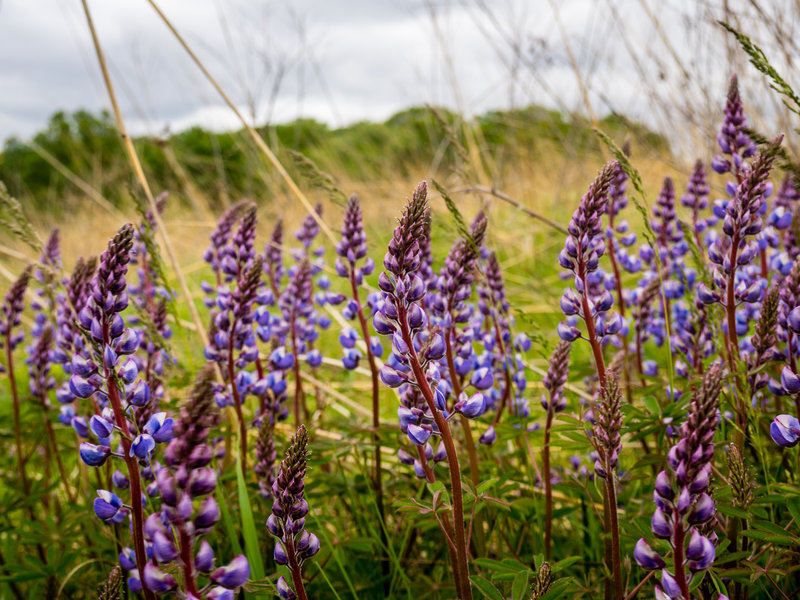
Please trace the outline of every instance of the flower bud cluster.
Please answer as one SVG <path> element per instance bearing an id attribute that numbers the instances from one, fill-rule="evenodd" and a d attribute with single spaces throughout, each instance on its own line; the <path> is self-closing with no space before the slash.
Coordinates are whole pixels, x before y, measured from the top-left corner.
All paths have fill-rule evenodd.
<path id="1" fill-rule="evenodd" d="M 672 548 L 674 557 L 672 571 L 668 570 L 664 559 L 644 538 L 640 539 L 634 550 L 634 558 L 641 567 L 650 570 L 661 569 L 662 594 L 669 598 L 687 597 L 686 592 L 694 575 L 709 568 L 714 561 L 716 534 L 704 535 L 700 529 L 715 515 L 715 504 L 708 491 L 714 447 L 713 441 L 715 430 L 719 423 L 718 397 L 722 386 L 723 368 L 716 362 L 706 372 L 702 384 L 693 395 L 687 420 L 680 426 L 680 440 L 668 453 L 669 471 L 663 471 L 656 477 L 654 499 L 656 507 L 651 524 L 653 533 L 657 538 L 667 540 Z"/>
<path id="2" fill-rule="evenodd" d="M 717 223 L 717 219 L 713 214 L 703 218 L 701 214 L 709 208 L 709 194 L 710 190 L 707 180 L 707 173 L 702 161 L 698 159 L 695 164 L 687 186 L 687 192 L 681 196 L 681 204 L 686 207 L 691 209 L 692 213 L 692 223 L 694 231 L 699 240 L 701 235 Z"/>
<path id="3" fill-rule="evenodd" d="M 709 246 L 708 257 L 714 265 L 713 279 L 715 285 L 720 291 L 713 291 L 703 284 L 698 285 L 698 296 L 707 305 L 718 301 L 727 306 L 729 293 L 728 286 L 733 285 L 733 299 L 736 304 L 761 302 L 766 284 L 759 279 L 751 280 L 743 271 L 737 278 L 737 269 L 748 266 L 759 253 L 759 245 L 752 237 L 760 233 L 763 227 L 761 215 L 765 206 L 764 198 L 767 191 L 767 182 L 781 139 L 777 138 L 769 148 L 759 154 L 753 162 L 752 166 L 745 171 L 743 180 L 736 188 L 734 198 L 723 207 L 715 205 L 714 210 L 716 215 L 721 218 L 724 237 L 719 238 Z"/>
<path id="4" fill-rule="evenodd" d="M 218 409 L 214 401 L 214 372 L 211 365 L 207 365 L 199 374 L 187 402 L 182 406 L 179 418 L 174 428 L 174 436 L 164 454 L 165 466 L 158 469 L 154 482 L 161 500 L 161 512 L 150 516 L 144 526 L 149 560 L 144 570 L 144 584 L 159 595 L 179 591 L 191 597 L 212 599 L 233 598 L 236 590 L 247 582 L 250 572 L 249 563 L 243 555 L 237 556 L 227 565 L 215 569 L 215 556 L 211 545 L 200 537 L 209 533 L 220 518 L 220 510 L 213 494 L 217 480 L 217 472 L 211 465 L 214 453 L 208 439 L 210 432 L 219 422 Z M 131 571 L 128 584 L 134 590 L 141 589 L 137 571 Z M 120 557 L 124 568 L 132 568 L 131 550 L 126 549 Z M 180 584 L 167 567 L 172 563 L 181 568 L 182 576 Z M 207 585 L 200 585 L 198 581 L 201 576 L 209 578 Z"/>
<path id="5" fill-rule="evenodd" d="M 375 266 L 373 260 L 367 256 L 366 235 L 364 231 L 362 214 L 358 197 L 354 193 L 349 199 L 346 207 L 341 241 L 337 243 L 336 248 L 337 257 L 335 267 L 337 274 L 342 277 L 350 280 L 353 294 L 357 294 L 357 286 L 362 285 L 364 277 L 372 274 Z M 360 338 L 356 330 L 349 327 L 344 329 L 339 337 L 339 342 L 345 352 L 342 361 L 344 367 L 349 370 L 355 369 L 358 365 L 362 355 L 356 345 Z M 359 304 L 355 296 L 347 304 L 343 312 L 344 317 L 350 320 L 355 319 L 358 311 Z M 377 338 L 369 340 L 370 351 L 377 356 L 382 355 L 382 348 Z M 357 265 L 364 258 L 362 266 Z"/>
<path id="6" fill-rule="evenodd" d="M 379 374 L 384 384 L 392 388 L 418 387 L 412 364 L 417 363 L 434 395 L 434 407 L 429 406 L 426 401 L 418 406 L 401 405 L 398 410 L 401 427 L 413 444 L 424 447 L 436 429 L 432 409 L 441 411 L 447 419 L 459 412 L 468 418 L 479 417 L 486 409 L 485 399 L 480 391 L 490 388 L 494 380 L 491 372 L 486 366 L 473 372 L 469 383 L 479 391 L 470 397 L 464 392 L 457 398 L 451 412 L 447 410 L 447 397 L 451 389 L 440 368 L 439 361 L 446 355 L 446 344 L 443 336 L 448 330 L 429 326 L 429 316 L 421 304 L 426 294 L 426 285 L 418 273 L 422 259 L 419 241 L 425 230 L 425 221 L 429 218 L 426 185 L 424 181 L 418 186 L 406 207 L 384 257 L 384 270 L 379 277 L 379 285 L 383 295 L 382 302 L 373 317 L 373 324 L 378 334 L 392 337 L 392 352 Z M 450 304 L 459 315 L 465 299 L 461 280 L 472 277 L 452 266 L 452 273 L 445 267 L 436 298 L 441 308 L 448 306 L 445 297 L 453 300 Z M 459 246 L 458 255 L 478 257 L 465 249 L 469 245 L 464 240 L 464 246 Z"/>
<path id="7" fill-rule="evenodd" d="M 292 570 L 301 568 L 303 563 L 318 553 L 320 549 L 320 542 L 316 535 L 305 530 L 305 518 L 309 510 L 308 504 L 304 497 L 304 479 L 306 474 L 308 451 L 308 436 L 305 426 L 301 425 L 290 442 L 272 487 L 273 504 L 272 511 L 266 523 L 267 531 L 277 539 L 274 551 L 275 562 L 280 565 L 288 565 Z M 282 576 L 278 584 L 279 593 L 283 599 L 295 598 L 295 593 Z"/>
<path id="8" fill-rule="evenodd" d="M 748 126 L 739 92 L 737 75 L 733 75 L 731 79 L 725 109 L 725 113 L 722 127 L 716 139 L 721 151 L 711 162 L 711 166 L 714 171 L 721 174 L 732 172 L 736 174 L 745 166 L 744 159 L 751 157 L 756 153 L 756 146 L 746 133 Z M 725 157 L 730 155 L 730 159 Z"/>
<path id="9" fill-rule="evenodd" d="M 89 421 L 89 428 L 98 440 L 98 444 L 83 442 L 80 448 L 81 457 L 89 466 L 100 466 L 112 455 L 109 440 L 115 430 L 123 431 L 120 419 L 134 419 L 133 409 L 143 407 L 150 403 L 152 393 L 147 383 L 139 377 L 139 368 L 133 356 L 139 347 L 139 338 L 134 329 L 127 327 L 121 313 L 128 307 L 128 296 L 126 292 L 126 276 L 133 239 L 133 226 L 124 225 L 109 243 L 108 248 L 101 256 L 96 275 L 93 279 L 88 301 L 78 314 L 77 319 L 91 345 L 87 356 L 78 353 L 72 357 L 69 387 L 73 396 L 80 398 L 93 398 L 99 410 Z M 169 442 L 172 434 L 172 419 L 163 412 L 153 415 L 138 434 L 131 440 L 129 454 L 146 466 L 157 443 Z M 115 395 L 120 394 L 124 402 L 123 407 L 108 405 L 113 386 Z M 135 423 L 127 422 L 127 431 L 137 431 Z"/>
<path id="10" fill-rule="evenodd" d="M 571 342 L 581 337 L 581 332 L 575 325 L 575 318 L 579 317 L 589 324 L 591 320 L 596 337 L 601 338 L 607 335 L 617 335 L 622 329 L 623 323 L 619 314 L 610 311 L 614 302 L 611 292 L 606 289 L 594 298 L 588 286 L 588 276 L 599 269 L 599 260 L 605 252 L 605 242 L 602 233 L 601 217 L 607 206 L 607 194 L 618 167 L 618 163 L 609 163 L 592 183 L 574 213 L 568 226 L 568 234 L 564 247 L 559 255 L 559 264 L 574 274 L 574 287 L 566 289 L 561 299 L 561 310 L 569 319 L 559 324 L 558 332 L 561 339 Z"/>
<path id="11" fill-rule="evenodd" d="M 0 308 L 0 347 L 9 347 L 12 351 L 24 340 L 24 332 L 20 329 L 16 331 L 21 323 L 21 317 L 25 304 L 25 294 L 31 277 L 32 269 L 29 265 L 21 274 L 9 289 Z"/>
<path id="12" fill-rule="evenodd" d="M 217 288 L 222 283 L 223 279 L 222 261 L 227 254 L 232 231 L 236 222 L 247 205 L 246 201 L 240 201 L 230 206 L 223 214 L 218 221 L 216 227 L 210 236 L 210 243 L 204 253 L 203 258 L 211 267 L 215 275 Z M 204 284 L 204 290 L 208 294 L 213 293 L 214 288 Z M 205 299 L 207 306 L 212 306 L 214 302 L 213 297 Z"/>

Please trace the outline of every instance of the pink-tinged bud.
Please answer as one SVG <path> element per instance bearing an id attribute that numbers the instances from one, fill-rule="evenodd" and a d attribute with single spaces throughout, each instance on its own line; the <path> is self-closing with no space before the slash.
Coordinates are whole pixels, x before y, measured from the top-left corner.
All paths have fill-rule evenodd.
<path id="1" fill-rule="evenodd" d="M 666 569 L 662 569 L 661 576 L 661 581 L 664 591 L 669 598 L 680 598 L 682 594 L 680 587 L 677 581 Z"/>
<path id="2" fill-rule="evenodd" d="M 407 434 L 411 442 L 419 446 L 423 446 L 427 442 L 431 435 L 431 430 L 423 428 L 416 425 L 409 425 Z"/>
<path id="3" fill-rule="evenodd" d="M 201 502 L 194 520 L 195 528 L 199 531 L 206 531 L 213 527 L 219 519 L 220 515 L 219 507 L 214 497 L 207 497 Z"/>
<path id="4" fill-rule="evenodd" d="M 282 575 L 277 582 L 277 590 L 279 595 L 282 600 L 296 600 L 297 597 L 295 593 L 289 585 L 285 578 Z"/>
<path id="5" fill-rule="evenodd" d="M 781 373 L 781 385 L 788 394 L 795 394 L 800 392 L 800 379 L 797 374 L 794 373 L 789 366 L 785 366 Z"/>
<path id="6" fill-rule="evenodd" d="M 173 576 L 162 571 L 151 562 L 148 562 L 144 568 L 143 584 L 148 589 L 158 594 L 164 594 L 177 588 L 177 583 Z"/>
<path id="7" fill-rule="evenodd" d="M 398 457 L 401 463 L 408 465 L 413 465 L 415 460 L 414 456 L 402 448 L 398 450 Z M 277 535 L 276 533 L 272 535 Z"/>
<path id="8" fill-rule="evenodd" d="M 654 513 L 651 520 L 651 527 L 654 534 L 658 537 L 664 539 L 668 539 L 672 532 L 670 523 L 661 508 L 657 508 Z"/>
<path id="9" fill-rule="evenodd" d="M 563 322 L 560 322 L 557 329 L 558 334 L 561 339 L 568 342 L 572 342 L 581 337 L 580 330 Z"/>
<path id="10" fill-rule="evenodd" d="M 203 540 L 195 557 L 195 566 L 198 571 L 202 573 L 210 573 L 214 567 L 214 560 L 215 560 L 213 551 L 209 543 L 205 540 Z"/>
<path id="11" fill-rule="evenodd" d="M 643 568 L 647 570 L 652 570 L 664 568 L 665 563 L 662 557 L 652 549 L 645 539 L 641 538 L 636 544 L 633 555 L 637 563 Z"/>
<path id="12" fill-rule="evenodd" d="M 277 541 L 275 546 L 273 555 L 276 564 L 281 565 L 288 565 L 288 557 L 281 541 Z"/>
<path id="13" fill-rule="evenodd" d="M 153 555 L 158 562 L 162 564 L 171 562 L 176 558 L 178 554 L 171 540 L 162 531 L 156 531 L 153 540 Z"/>
<path id="14" fill-rule="evenodd" d="M 235 589 L 245 584 L 250 576 L 250 568 L 248 560 L 245 556 L 240 554 L 231 561 L 228 565 L 219 568 L 211 574 L 210 579 L 212 582 L 228 589 Z"/>
<path id="15" fill-rule="evenodd" d="M 689 567 L 692 571 L 698 571 L 708 569 L 715 559 L 715 546 L 706 538 L 693 529 L 689 544 L 687 548 L 687 558 L 690 560 Z"/>

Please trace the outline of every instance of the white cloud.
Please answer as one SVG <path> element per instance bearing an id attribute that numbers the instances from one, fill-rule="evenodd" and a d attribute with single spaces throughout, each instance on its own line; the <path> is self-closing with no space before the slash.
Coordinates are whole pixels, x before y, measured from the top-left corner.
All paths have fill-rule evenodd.
<path id="1" fill-rule="evenodd" d="M 467 113 L 508 106 L 512 95 L 516 104 L 538 103 L 567 110 L 584 110 L 582 96 L 550 3 L 509 0 L 486 2 L 493 14 L 480 11 L 481 0 L 433 1 L 439 29 L 434 27 L 427 3 L 405 0 L 354 0 L 346 3 L 323 0 L 299 0 L 282 3 L 248 0 L 164 0 L 159 4 L 235 102 L 249 115 L 252 104 L 260 121 L 270 114 L 274 122 L 307 115 L 336 126 L 363 119 L 382 119 L 408 106 L 426 103 L 457 105 L 450 75 L 451 66 Z M 710 114 L 718 114 L 730 69 L 724 66 L 724 36 L 712 20 L 720 13 L 689 0 L 677 0 L 659 7 L 658 21 L 671 47 L 667 47 L 639 3 L 622 0 L 565 0 L 558 4 L 561 21 L 587 87 L 594 110 L 601 115 L 613 109 L 663 129 L 665 104 L 684 102 Z M 80 4 L 58 0 L 7 0 L 0 4 L 0 90 L 0 138 L 32 135 L 55 110 L 100 109 L 108 104 Z M 219 130 L 237 126 L 236 120 L 145 1 L 139 0 L 89 1 L 122 106 L 133 133 L 159 133 L 167 125 L 173 132 L 195 124 Z M 692 71 L 691 86 L 684 81 L 672 53 Z M 277 72 L 283 68 L 283 77 L 272 108 L 269 101 Z M 700 104 L 703 83 L 717 103 L 713 108 Z M 614 8 L 622 21 L 622 33 L 609 6 Z M 755 81 L 754 90 L 766 95 L 762 82 Z M 516 58 L 517 70 L 513 82 L 510 69 Z"/>

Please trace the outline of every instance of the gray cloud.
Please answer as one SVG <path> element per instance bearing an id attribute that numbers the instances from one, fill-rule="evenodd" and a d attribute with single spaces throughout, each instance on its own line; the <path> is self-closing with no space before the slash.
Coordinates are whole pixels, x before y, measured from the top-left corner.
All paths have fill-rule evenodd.
<path id="1" fill-rule="evenodd" d="M 257 120 L 285 121 L 302 115 L 321 119 L 335 126 L 363 119 L 382 119 L 403 108 L 428 102 L 456 107 L 458 97 L 468 113 L 532 102 L 569 110 L 584 110 L 582 95 L 550 3 L 521 0 L 486 1 L 486 11 L 481 0 L 442 1 L 374 0 L 300 0 L 282 3 L 247 0 L 164 0 L 159 4 L 246 115 L 254 109 Z M 663 129 L 669 118 L 652 101 L 658 97 L 668 104 L 701 97 L 699 83 L 686 83 L 674 56 L 693 69 L 721 102 L 729 69 L 709 69 L 725 52 L 722 35 L 713 23 L 716 13 L 689 0 L 661 6 L 658 21 L 669 47 L 649 17 L 628 0 L 566 0 L 558 3 L 559 15 L 596 113 L 618 110 Z M 100 109 L 108 105 L 80 3 L 60 0 L 7 0 L 0 5 L 0 138 L 32 135 L 55 110 Z M 144 0 L 94 1 L 89 2 L 128 124 L 134 133 L 158 133 L 167 127 L 174 131 L 196 124 L 219 129 L 237 126 L 235 119 Z M 270 95 L 277 79 L 281 81 L 273 104 Z M 459 87 L 457 96 L 452 85 L 451 68 Z"/>

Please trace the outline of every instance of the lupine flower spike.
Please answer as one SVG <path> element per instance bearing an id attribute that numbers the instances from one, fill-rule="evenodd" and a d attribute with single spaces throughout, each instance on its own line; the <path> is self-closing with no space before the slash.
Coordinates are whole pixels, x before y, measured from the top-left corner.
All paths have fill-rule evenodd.
<path id="1" fill-rule="evenodd" d="M 605 520 L 610 530 L 606 533 L 610 536 L 610 556 L 611 564 L 606 567 L 612 572 L 616 598 L 623 598 L 617 499 L 617 469 L 619 454 L 622 446 L 620 433 L 622 424 L 621 403 L 621 396 L 615 372 L 608 372 L 605 386 L 601 390 L 601 396 L 594 409 L 596 420 L 596 424 L 591 433 L 591 440 L 598 456 L 595 462 L 595 473 L 605 481 L 606 509 L 608 513 Z"/>
<path id="2" fill-rule="evenodd" d="M 441 375 L 435 362 L 445 355 L 445 345 L 441 335 L 427 332 L 428 316 L 421 303 L 426 293 L 425 283 L 418 274 L 422 259 L 419 241 L 424 234 L 428 215 L 427 188 L 424 182 L 418 186 L 406 207 L 384 257 L 384 271 L 379 278 L 379 285 L 383 294 L 383 302 L 380 310 L 374 314 L 373 324 L 378 334 L 392 336 L 392 355 L 381 371 L 381 379 L 388 386 L 394 388 L 406 386 L 419 392 L 425 404 L 411 408 L 402 405 L 398 411 L 403 428 L 412 443 L 419 447 L 419 453 L 424 458 L 423 448 L 434 432 L 441 435 L 450 469 L 453 509 L 453 527 L 456 555 L 454 570 L 457 595 L 463 599 L 472 599 L 469 581 L 461 477 L 457 453 L 448 422 L 449 414 L 445 412 L 445 396 L 439 388 Z M 482 394 L 477 393 L 472 398 L 460 399 L 453 409 L 469 416 L 481 415 L 485 405 Z"/>
<path id="3" fill-rule="evenodd" d="M 119 566 L 115 566 L 109 573 L 104 584 L 97 597 L 97 600 L 120 600 L 121 596 L 121 585 L 122 583 L 121 570 Z"/>
<path id="4" fill-rule="evenodd" d="M 24 466 L 24 457 L 21 438 L 19 396 L 14 372 L 13 355 L 14 350 L 24 338 L 24 333 L 18 329 L 21 322 L 21 316 L 25 303 L 25 293 L 31 277 L 32 267 L 28 266 L 23 272 L 8 291 L 0 308 L 0 347 L 5 347 L 6 367 L 0 366 L 0 374 L 3 370 L 7 372 L 11 389 L 11 395 L 13 404 L 15 444 L 17 454 L 18 470 L 25 493 L 28 493 L 29 488 Z"/>
<path id="5" fill-rule="evenodd" d="M 273 503 L 272 512 L 266 523 L 267 530 L 277 539 L 274 551 L 275 563 L 289 567 L 294 588 L 290 587 L 284 577 L 280 577 L 278 584 L 279 595 L 285 600 L 297 599 L 307 600 L 302 574 L 302 564 L 320 551 L 320 543 L 318 537 L 305 529 L 305 518 L 309 510 L 308 504 L 304 498 L 304 479 L 306 474 L 308 451 L 308 436 L 305 426 L 301 424 L 289 445 L 272 488 Z"/>
<path id="6" fill-rule="evenodd" d="M 587 338 L 591 346 L 601 387 L 605 387 L 605 368 L 600 341 L 604 335 L 615 335 L 621 331 L 622 321 L 618 313 L 609 312 L 614 303 L 613 296 L 606 290 L 597 298 L 590 298 L 589 276 L 599 268 L 599 260 L 606 250 L 602 234 L 601 217 L 606 207 L 606 195 L 618 168 L 617 163 L 609 163 L 590 186 L 573 215 L 568 226 L 569 233 L 559 257 L 560 266 L 574 273 L 574 288 L 566 289 L 561 300 L 561 307 L 568 320 L 559 324 L 558 333 L 563 340 L 571 342 L 583 336 L 574 323 L 576 315 L 586 324 Z"/>
<path id="7" fill-rule="evenodd" d="M 705 374 L 702 384 L 693 395 L 687 420 L 680 426 L 680 440 L 668 452 L 669 471 L 663 471 L 656 477 L 654 499 L 656 506 L 651 525 L 655 536 L 668 541 L 673 550 L 673 571 L 666 569 L 666 562 L 643 537 L 636 545 L 633 556 L 640 567 L 650 570 L 661 570 L 661 593 L 668 598 L 690 600 L 689 588 L 692 578 L 710 567 L 715 557 L 715 534 L 705 534 L 701 528 L 715 515 L 715 503 L 707 491 L 711 473 L 711 463 L 714 453 L 713 437 L 719 421 L 718 398 L 722 385 L 723 367 L 715 362 Z"/>
<path id="8" fill-rule="evenodd" d="M 542 395 L 541 403 L 547 412 L 544 433 L 542 470 L 545 493 L 545 558 L 549 560 L 552 532 L 552 475 L 550 467 L 550 440 L 552 423 L 555 414 L 566 408 L 566 400 L 563 393 L 563 389 L 568 377 L 570 352 L 572 344 L 561 339 L 551 357 L 548 369 L 543 382 L 547 393 Z"/>
<path id="9" fill-rule="evenodd" d="M 121 433 L 122 457 L 126 464 L 131 497 L 131 506 L 125 506 L 115 494 L 106 490 L 98 490 L 98 496 L 93 503 L 98 518 L 111 523 L 120 523 L 131 513 L 134 548 L 139 579 L 143 584 L 143 590 L 148 600 L 153 597 L 145 578 L 145 560 L 143 499 L 139 463 L 148 464 L 156 443 L 169 441 L 172 433 L 172 419 L 167 419 L 165 412 L 154 415 L 140 434 L 135 436 L 134 425 L 129 422 L 128 406 L 144 406 L 150 402 L 150 390 L 145 382 L 137 379 L 137 372 L 129 367 L 130 358 L 124 358 L 135 352 L 138 346 L 137 334 L 126 326 L 120 313 L 127 307 L 126 277 L 135 228 L 126 223 L 116 234 L 101 257 L 88 302 L 79 312 L 78 320 L 91 340 L 92 350 L 90 358 L 74 357 L 70 388 L 75 396 L 85 398 L 94 395 L 100 406 L 109 405 L 100 414 L 92 417 L 90 428 L 101 443 L 97 445 L 83 442 L 80 449 L 81 458 L 91 466 L 101 466 L 112 454 L 107 440 L 116 429 Z"/>
<path id="10" fill-rule="evenodd" d="M 234 597 L 236 590 L 247 582 L 250 572 L 249 563 L 243 555 L 236 556 L 228 565 L 214 569 L 214 553 L 208 542 L 199 538 L 211 531 L 220 516 L 220 510 L 213 494 L 217 483 L 217 472 L 210 465 L 213 455 L 209 439 L 210 430 L 219 423 L 219 412 L 214 400 L 214 369 L 208 364 L 199 374 L 188 400 L 181 410 L 179 419 L 175 426 L 175 435 L 164 455 L 166 467 L 159 470 L 156 479 L 162 502 L 162 519 L 152 517 L 148 522 L 151 531 L 154 562 L 148 563 L 144 582 L 171 589 L 179 585 L 164 569 L 165 565 L 175 561 L 182 573 L 180 588 L 188 597 L 213 598 Z M 199 585 L 201 575 L 209 578 L 208 586 Z"/>

